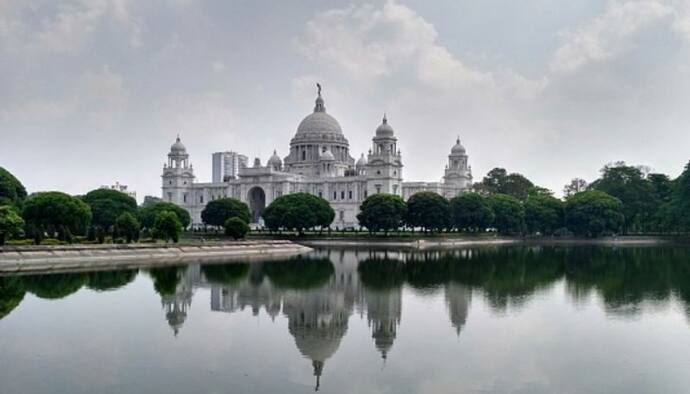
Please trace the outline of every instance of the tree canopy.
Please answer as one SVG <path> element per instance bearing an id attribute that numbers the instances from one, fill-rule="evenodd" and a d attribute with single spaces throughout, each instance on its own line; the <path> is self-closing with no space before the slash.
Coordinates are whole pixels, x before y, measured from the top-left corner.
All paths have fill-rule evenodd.
<path id="1" fill-rule="evenodd" d="M 424 229 L 433 231 L 444 229 L 450 225 L 450 205 L 447 199 L 437 193 L 431 192 L 420 192 L 412 195 L 407 202 L 407 212 L 405 218 L 405 222 L 412 227 L 420 227 Z"/>
<path id="2" fill-rule="evenodd" d="M 368 197 L 360 206 L 360 212 L 357 216 L 359 224 L 372 232 L 380 231 L 381 230 L 386 232 L 400 228 L 403 224 L 407 208 L 405 201 L 400 196 L 383 193 L 378 193 Z"/>
<path id="3" fill-rule="evenodd" d="M 544 235 L 551 235 L 558 229 L 564 227 L 564 206 L 562 201 L 552 196 L 540 194 L 529 195 L 528 200 L 524 203 L 525 215 L 525 222 L 528 233 L 534 233 L 538 232 Z"/>
<path id="4" fill-rule="evenodd" d="M 18 236 L 22 233 L 25 222 L 16 211 L 13 206 L 5 205 L 0 207 L 0 246 L 4 245 L 5 241 L 8 237 L 14 237 Z"/>
<path id="5" fill-rule="evenodd" d="M 124 213 L 136 214 L 137 206 L 136 200 L 126 194 L 116 190 L 108 189 L 94 189 L 81 198 L 90 206 L 92 214 L 92 224 L 96 226 L 100 226 L 105 229 L 108 229 L 115 225 L 116 219 Z"/>
<path id="6" fill-rule="evenodd" d="M 592 190 L 575 194 L 567 199 L 565 210 L 567 228 L 576 235 L 583 236 L 596 237 L 605 233 L 615 233 L 619 231 L 624 224 L 623 205 L 620 200 L 604 192 L 596 190 Z"/>
<path id="7" fill-rule="evenodd" d="M 169 211 L 174 212 L 183 228 L 187 228 L 191 222 L 191 218 L 188 211 L 181 207 L 175 204 L 167 202 L 157 202 L 144 207 L 140 208 L 138 212 L 138 218 L 141 225 L 144 228 L 152 229 L 154 224 L 155 219 L 158 214 L 164 211 Z"/>
<path id="8" fill-rule="evenodd" d="M 494 220 L 495 215 L 486 198 L 477 193 L 465 193 L 465 194 L 455 197 L 450 200 L 450 204 L 452 213 L 452 224 L 455 228 L 472 232 L 482 231 L 491 226 Z"/>
<path id="9" fill-rule="evenodd" d="M 246 234 L 250 231 L 249 225 L 238 217 L 231 217 L 225 221 L 224 227 L 225 235 L 229 236 L 236 240 L 239 239 L 244 238 Z"/>
<path id="10" fill-rule="evenodd" d="M 240 219 L 245 223 L 249 223 L 251 217 L 249 207 L 244 203 L 239 200 L 232 198 L 222 198 L 216 200 L 210 201 L 206 206 L 201 213 L 201 219 L 205 224 L 213 226 L 224 226 L 225 222 L 232 217 L 236 217 Z"/>
<path id="11" fill-rule="evenodd" d="M 530 192 L 535 186 L 529 179 L 518 173 L 508 173 L 504 168 L 495 168 L 488 172 L 481 182 L 475 185 L 476 190 L 486 195 L 497 194 L 506 194 L 517 198 L 520 200 L 525 200 Z"/>
<path id="12" fill-rule="evenodd" d="M 84 234 L 91 220 L 91 211 L 89 206 L 85 202 L 78 198 L 59 192 L 41 192 L 33 194 L 25 201 L 22 215 L 27 224 L 35 227 L 44 231 L 54 231 L 61 232 L 65 229 L 74 234 Z"/>
<path id="13" fill-rule="evenodd" d="M 262 216 L 267 227 L 273 231 L 283 229 L 293 230 L 303 233 L 305 229 L 313 228 L 318 226 L 322 228 L 329 227 L 335 217 L 335 213 L 328 202 L 322 198 L 305 193 L 293 193 L 276 198 L 268 207 L 263 210 Z"/>
<path id="14" fill-rule="evenodd" d="M 604 192 L 620 200 L 622 204 L 622 210 L 624 217 L 623 231 L 625 232 L 642 229 L 644 225 L 658 208 L 662 202 L 656 199 L 655 187 L 645 176 L 639 167 L 629 166 L 622 162 L 618 162 L 613 164 L 607 165 L 601 170 L 602 176 L 590 185 L 590 189 Z"/>
<path id="15" fill-rule="evenodd" d="M 153 225 L 153 236 L 158 239 L 161 239 L 165 241 L 171 240 L 175 243 L 179 241 L 179 236 L 182 230 L 182 226 L 176 214 L 171 211 L 163 211 L 157 215 Z"/>
<path id="16" fill-rule="evenodd" d="M 12 174 L 4 168 L 0 166 L 0 205 L 14 205 L 21 206 L 22 202 L 27 198 L 27 194 L 26 190 L 20 181 Z"/>
<path id="17" fill-rule="evenodd" d="M 494 219 L 493 226 L 500 233 L 512 234 L 522 232 L 524 228 L 525 212 L 523 205 L 516 197 L 505 194 L 495 194 L 488 197 L 489 206 L 491 207 L 494 213 Z"/>
<path id="18" fill-rule="evenodd" d="M 138 241 L 139 237 L 140 229 L 140 225 L 136 218 L 129 212 L 124 212 L 116 219 L 115 224 L 116 231 L 118 235 L 125 237 L 126 242 L 129 243 L 133 241 Z"/>

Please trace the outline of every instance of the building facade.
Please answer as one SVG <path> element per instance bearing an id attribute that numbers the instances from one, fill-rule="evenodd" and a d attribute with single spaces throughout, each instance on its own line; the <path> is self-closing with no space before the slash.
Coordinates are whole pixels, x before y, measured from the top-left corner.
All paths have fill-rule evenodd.
<path id="1" fill-rule="evenodd" d="M 300 192 L 310 193 L 328 200 L 336 214 L 333 226 L 340 228 L 354 227 L 358 225 L 356 217 L 361 203 L 370 195 L 377 193 L 388 193 L 406 198 L 419 191 L 432 191 L 450 198 L 469 190 L 472 184 L 472 176 L 466 151 L 458 139 L 451 150 L 443 179 L 439 182 L 403 182 L 403 163 L 394 130 L 384 114 L 382 122 L 376 129 L 367 155 L 362 154 L 356 161 L 350 154 L 349 143 L 336 119 L 326 112 L 320 85 L 313 112 L 303 119 L 290 143 L 288 155 L 282 160 L 275 150 L 264 166 L 258 157 L 251 166 L 238 165 L 235 177 L 215 177 L 211 183 L 196 182 L 188 154 L 179 137 L 171 147 L 162 175 L 162 199 L 178 204 L 190 212 L 193 226 L 201 226 L 201 212 L 209 201 L 221 198 L 232 197 L 247 203 L 250 208 L 253 223 L 261 225 L 262 210 L 275 199 L 285 194 Z"/>

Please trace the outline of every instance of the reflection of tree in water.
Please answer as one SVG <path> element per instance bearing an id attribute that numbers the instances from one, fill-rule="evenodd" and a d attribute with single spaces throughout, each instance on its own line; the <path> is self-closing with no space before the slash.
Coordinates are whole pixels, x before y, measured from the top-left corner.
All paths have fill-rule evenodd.
<path id="1" fill-rule="evenodd" d="M 321 287 L 326 284 L 334 273 L 334 267 L 330 260 L 326 259 L 314 259 L 297 258 L 285 261 L 268 262 L 263 264 L 263 271 L 269 278 L 276 287 L 286 289 L 309 289 Z"/>
<path id="2" fill-rule="evenodd" d="M 592 291 L 596 292 L 603 300 L 608 313 L 619 315 L 632 315 L 639 314 L 643 303 L 662 304 L 667 303 L 674 287 L 681 292 L 684 287 L 683 278 L 687 278 L 689 259 L 688 250 L 679 248 L 592 248 L 574 248 L 569 250 L 566 268 L 566 275 L 569 293 L 575 298 L 584 298 Z"/>
<path id="3" fill-rule="evenodd" d="M 167 296 L 174 295 L 176 291 L 178 283 L 179 283 L 183 274 L 187 267 L 173 266 L 167 267 L 149 268 L 149 275 L 152 277 L 155 291 L 162 296 Z"/>
<path id="4" fill-rule="evenodd" d="M 204 265 L 200 268 L 207 281 L 213 284 L 228 285 L 239 283 L 246 278 L 249 272 L 249 264 L 245 263 L 230 263 L 232 264 L 215 265 L 217 264 L 209 265 Z"/>
<path id="5" fill-rule="evenodd" d="M 24 285 L 19 277 L 0 277 L 0 320 L 6 316 L 20 304 L 24 297 L 25 293 Z"/>
<path id="6" fill-rule="evenodd" d="M 87 283 L 88 279 L 86 273 L 62 273 L 60 274 L 49 274 L 28 276 L 23 278 L 26 290 L 38 297 L 46 299 L 58 299 L 63 298 L 76 292 Z"/>
<path id="7" fill-rule="evenodd" d="M 398 288 L 404 284 L 406 277 L 405 264 L 401 261 L 396 259 L 382 258 L 374 258 L 365 259 L 359 263 L 357 268 L 361 282 L 366 288 L 374 290 L 388 290 Z"/>
<path id="8" fill-rule="evenodd" d="M 87 288 L 98 291 L 106 291 L 118 289 L 133 281 L 139 271 L 135 269 L 133 270 L 102 271 L 91 272 L 87 274 L 88 278 Z"/>

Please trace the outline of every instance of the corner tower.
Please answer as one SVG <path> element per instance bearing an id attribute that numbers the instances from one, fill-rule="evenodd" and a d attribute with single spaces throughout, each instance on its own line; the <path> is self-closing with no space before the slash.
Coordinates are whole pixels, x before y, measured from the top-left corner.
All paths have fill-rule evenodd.
<path id="1" fill-rule="evenodd" d="M 402 167 L 401 154 L 397 146 L 397 138 L 395 137 L 393 128 L 389 125 L 385 113 L 382 122 L 376 130 L 375 135 L 372 140 L 372 148 L 369 152 L 366 164 L 367 195 L 372 195 L 378 193 L 387 193 L 402 196 Z"/>
<path id="2" fill-rule="evenodd" d="M 461 144 L 459 137 L 458 137 L 455 144 L 452 148 L 448 160 L 443 179 L 444 185 L 444 193 L 446 198 L 451 198 L 463 193 L 471 187 L 472 181 L 471 167 L 468 164 L 468 156 L 466 153 L 465 147 Z"/>
<path id="3" fill-rule="evenodd" d="M 190 191 L 195 178 L 193 172 L 193 167 L 189 160 L 189 156 L 178 135 L 175 142 L 171 147 L 168 157 L 168 162 L 164 165 L 162 177 L 162 199 L 167 202 L 171 202 L 183 206 L 190 204 L 192 197 Z"/>

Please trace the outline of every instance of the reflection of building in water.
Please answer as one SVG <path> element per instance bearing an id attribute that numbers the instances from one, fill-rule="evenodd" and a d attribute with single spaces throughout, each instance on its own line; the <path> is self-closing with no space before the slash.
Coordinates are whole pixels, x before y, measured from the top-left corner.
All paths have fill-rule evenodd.
<path id="1" fill-rule="evenodd" d="M 252 278 L 258 277 L 262 279 L 256 281 L 248 280 L 244 280 L 240 283 L 229 285 L 211 285 L 211 310 L 231 313 L 239 310 L 243 311 L 246 307 L 250 307 L 254 316 L 258 315 L 261 308 L 263 307 L 272 320 L 279 314 L 281 307 L 281 296 L 280 291 L 276 289 L 267 281 L 263 280 L 261 273 L 262 267 L 261 263 L 255 263 L 250 265 L 250 272 L 248 276 Z"/>
<path id="2" fill-rule="evenodd" d="M 173 330 L 175 336 L 177 336 L 187 316 L 187 312 L 191 305 L 194 286 L 200 282 L 200 277 L 199 266 L 190 266 L 184 273 L 176 287 L 175 293 L 171 295 L 162 296 L 162 306 L 166 313 L 166 318 L 170 326 Z"/>
<path id="3" fill-rule="evenodd" d="M 471 303 L 471 290 L 461 284 L 450 282 L 445 285 L 445 298 L 451 323 L 456 330 L 456 334 L 459 335 L 466 322 L 470 301 Z"/>
<path id="4" fill-rule="evenodd" d="M 372 328 L 372 335 L 376 347 L 385 361 L 396 337 L 397 329 L 400 323 L 402 304 L 402 287 L 387 290 L 364 290 L 363 302 L 366 306 L 368 325 Z"/>

